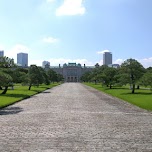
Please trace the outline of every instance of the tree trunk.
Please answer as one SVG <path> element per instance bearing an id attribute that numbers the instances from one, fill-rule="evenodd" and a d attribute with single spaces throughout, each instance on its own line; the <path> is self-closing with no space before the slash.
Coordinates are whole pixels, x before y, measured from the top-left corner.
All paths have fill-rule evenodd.
<path id="1" fill-rule="evenodd" d="M 137 89 L 140 89 L 140 86 L 138 84 Z"/>
<path id="2" fill-rule="evenodd" d="M 31 88 L 31 85 L 30 85 L 28 90 L 32 89 Z"/>
<path id="3" fill-rule="evenodd" d="M 2 93 L 2 94 L 6 94 L 7 90 L 8 90 L 8 86 L 5 86 L 5 88 L 3 92 Z"/>
<path id="4" fill-rule="evenodd" d="M 0 85 L 0 90 L 2 90 L 2 87 Z"/>
<path id="5" fill-rule="evenodd" d="M 135 84 L 133 84 L 132 91 L 132 95 L 135 91 Z"/>
<path id="6" fill-rule="evenodd" d="M 110 83 L 110 89 L 112 89 L 112 85 Z"/>
<path id="7" fill-rule="evenodd" d="M 97 82 L 95 79 L 95 84 L 96 86 Z"/>

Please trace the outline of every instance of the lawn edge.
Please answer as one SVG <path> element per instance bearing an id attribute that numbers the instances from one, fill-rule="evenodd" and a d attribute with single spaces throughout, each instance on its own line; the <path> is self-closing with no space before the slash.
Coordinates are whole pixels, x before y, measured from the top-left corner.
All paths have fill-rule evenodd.
<path id="1" fill-rule="evenodd" d="M 45 91 L 53 88 L 58 86 L 62 84 L 63 83 L 59 83 L 58 85 L 50 87 L 51 88 L 46 88 L 45 90 L 37 92 L 36 93 L 32 95 L 28 95 L 28 96 L 21 99 L 13 102 L 7 105 L 1 106 L 0 109 L 1 110 L 7 107 L 15 104 L 22 101 L 23 100 L 28 99 L 32 97 Z"/>
<path id="2" fill-rule="evenodd" d="M 145 110 L 143 111 L 152 113 L 152 110 L 145 109 L 134 104 L 121 98 L 114 96 L 101 90 L 95 88 L 84 83 L 81 83 L 86 86 L 94 89 L 100 92 L 101 92 L 106 95 L 110 97 L 115 99 L 120 100 L 120 101 L 133 106 L 141 110 Z"/>

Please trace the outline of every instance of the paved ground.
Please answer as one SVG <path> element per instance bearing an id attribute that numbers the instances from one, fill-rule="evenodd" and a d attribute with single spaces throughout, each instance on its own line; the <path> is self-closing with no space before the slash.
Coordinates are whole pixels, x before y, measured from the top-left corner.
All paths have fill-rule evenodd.
<path id="1" fill-rule="evenodd" d="M 23 101 L 0 111 L 0 152 L 59 152 L 63 151 L 68 152 L 140 152 L 152 152 L 152 113 L 145 111 L 126 103 L 107 96 L 91 88 L 78 83 L 66 83 L 46 91 L 29 99 Z"/>

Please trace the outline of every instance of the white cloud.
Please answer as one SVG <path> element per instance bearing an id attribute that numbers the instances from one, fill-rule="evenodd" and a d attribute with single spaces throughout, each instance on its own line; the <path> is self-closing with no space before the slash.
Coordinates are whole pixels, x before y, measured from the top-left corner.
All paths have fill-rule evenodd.
<path id="1" fill-rule="evenodd" d="M 148 58 L 142 59 L 137 59 L 145 68 L 150 67 L 152 67 L 152 57 Z"/>
<path id="2" fill-rule="evenodd" d="M 111 52 L 108 50 L 104 50 L 102 51 L 98 51 L 97 54 L 104 54 L 106 52 Z"/>
<path id="3" fill-rule="evenodd" d="M 83 15 L 85 12 L 85 7 L 82 5 L 83 1 L 84 0 L 64 0 L 64 1 L 63 5 L 59 7 L 56 11 L 56 15 L 58 16 L 71 15 Z"/>
<path id="4" fill-rule="evenodd" d="M 122 59 L 118 59 L 113 62 L 115 64 L 119 64 L 120 65 L 126 60 Z"/>
<path id="5" fill-rule="evenodd" d="M 28 66 L 29 64 L 29 66 L 35 64 L 33 65 L 42 66 L 42 62 L 45 60 L 29 60 Z"/>
<path id="6" fill-rule="evenodd" d="M 45 39 L 44 37 L 42 41 L 46 43 L 57 43 L 59 40 L 55 38 L 51 37 L 46 37 Z"/>
<path id="7" fill-rule="evenodd" d="M 100 64 L 98 65 L 103 65 L 103 60 L 98 61 L 100 62 L 96 62 Z"/>

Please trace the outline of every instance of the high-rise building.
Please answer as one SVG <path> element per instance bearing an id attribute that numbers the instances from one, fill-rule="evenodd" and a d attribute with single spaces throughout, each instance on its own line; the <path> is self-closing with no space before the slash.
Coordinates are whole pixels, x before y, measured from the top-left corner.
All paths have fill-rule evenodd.
<path id="1" fill-rule="evenodd" d="M 27 67 L 28 65 L 28 54 L 26 53 L 18 53 L 17 56 L 17 64 L 23 67 Z"/>
<path id="2" fill-rule="evenodd" d="M 112 53 L 110 52 L 104 52 L 103 57 L 103 65 L 107 65 L 112 64 Z"/>
<path id="3" fill-rule="evenodd" d="M 50 62 L 48 61 L 43 61 L 42 63 L 42 67 L 44 68 L 47 67 L 45 66 L 50 67 Z"/>
<path id="4" fill-rule="evenodd" d="M 0 57 L 3 57 L 4 55 L 4 51 L 2 50 L 0 50 Z"/>

